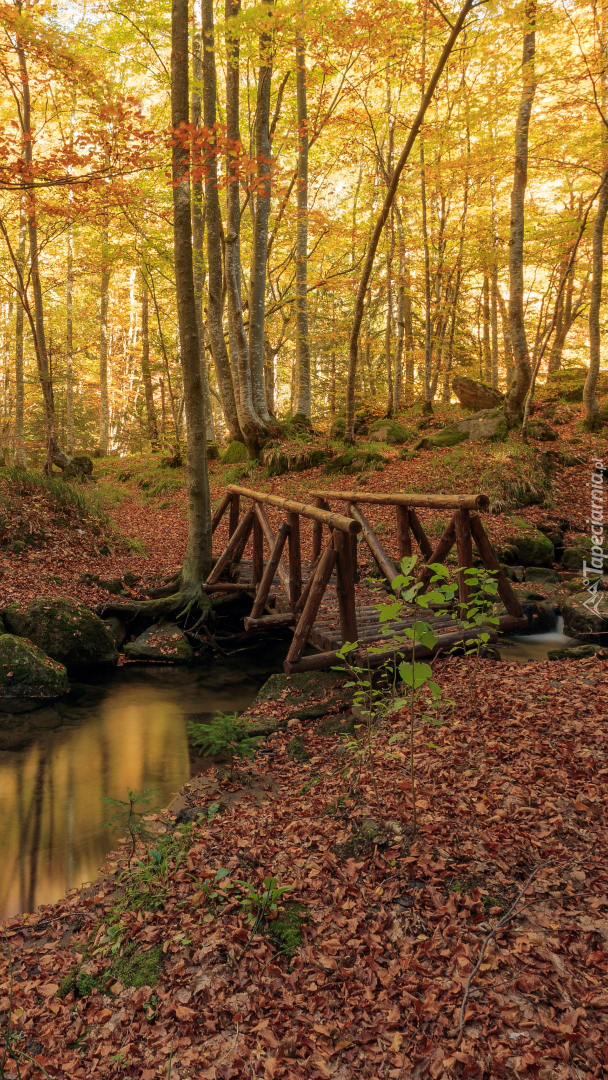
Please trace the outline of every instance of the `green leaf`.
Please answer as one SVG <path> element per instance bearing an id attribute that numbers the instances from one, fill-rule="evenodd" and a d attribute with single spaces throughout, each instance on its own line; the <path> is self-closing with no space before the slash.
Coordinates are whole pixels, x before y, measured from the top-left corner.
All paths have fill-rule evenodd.
<path id="1" fill-rule="evenodd" d="M 428 747 L 439 750 L 440 748 L 438 745 L 430 742 L 426 742 L 422 744 Z"/>
<path id="2" fill-rule="evenodd" d="M 230 870 L 223 868 L 219 868 L 215 874 L 214 883 L 216 883 L 230 875 Z"/>
<path id="3" fill-rule="evenodd" d="M 432 680 L 428 682 L 428 686 L 431 692 L 432 696 L 434 700 L 438 700 L 442 695 L 442 691 L 440 686 Z"/>
<path id="4" fill-rule="evenodd" d="M 432 675 L 432 669 L 428 664 L 417 662 L 412 663 L 408 662 L 404 662 L 399 665 L 399 673 L 403 682 L 414 689 L 417 689 L 428 681 Z"/>

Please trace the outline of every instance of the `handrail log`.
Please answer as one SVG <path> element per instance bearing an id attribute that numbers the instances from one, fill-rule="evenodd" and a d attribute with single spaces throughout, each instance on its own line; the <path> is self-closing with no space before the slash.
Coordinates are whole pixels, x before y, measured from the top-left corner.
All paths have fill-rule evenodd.
<path id="1" fill-rule="evenodd" d="M 361 502 L 384 505 L 452 510 L 484 510 L 488 508 L 491 499 L 485 494 L 443 495 L 398 493 L 384 494 L 361 491 L 352 491 L 314 490 L 309 493 L 312 497 L 356 503 Z"/>
<path id="2" fill-rule="evenodd" d="M 336 529 L 347 534 L 360 533 L 361 527 L 358 522 L 341 514 L 323 510 L 312 505 L 301 503 L 268 493 L 249 489 L 236 485 L 229 485 L 227 490 L 234 494 L 273 506 L 291 513 L 295 513 L 327 525 L 332 529 Z"/>

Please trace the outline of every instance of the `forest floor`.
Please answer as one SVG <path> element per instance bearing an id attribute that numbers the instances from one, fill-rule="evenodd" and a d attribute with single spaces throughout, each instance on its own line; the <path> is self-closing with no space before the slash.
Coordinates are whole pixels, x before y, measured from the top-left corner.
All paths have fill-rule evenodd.
<path id="1" fill-rule="evenodd" d="M 543 1080 L 605 1076 L 608 1069 L 608 872 L 605 787 L 608 774 L 608 662 L 597 659 L 518 664 L 480 659 L 474 680 L 460 657 L 438 660 L 433 673 L 444 694 L 432 715 L 424 700 L 416 707 L 415 760 L 418 830 L 413 836 L 406 708 L 383 720 L 374 734 L 358 743 L 318 733 L 316 720 L 288 719 L 293 708 L 289 679 L 279 698 L 254 705 L 245 717 L 288 721 L 235 777 L 210 772 L 186 785 L 179 805 L 199 820 L 181 827 L 169 811 L 158 815 L 155 850 L 129 866 L 125 851 L 112 857 L 95 887 L 71 892 L 64 902 L 6 922 L 0 974 L 0 1036 L 15 1053 L 21 1076 L 191 1080 L 240 1077 L 314 1078 L 533 1078 Z M 16 531 L 10 500 L 20 499 L 20 516 L 38 525 L 40 547 L 0 555 L 2 603 L 49 590 L 97 603 L 109 593 L 80 579 L 87 573 L 118 579 L 127 570 L 150 579 L 178 568 L 186 537 L 184 472 L 164 469 L 153 456 L 100 463 L 97 514 L 73 505 L 59 514 L 52 492 L 18 494 L 5 479 L 5 529 Z M 545 444 L 467 444 L 401 461 L 398 450 L 384 447 L 385 468 L 365 475 L 367 490 L 482 491 L 504 502 L 509 483 L 544 486 L 544 503 L 510 510 L 530 523 L 554 521 L 574 533 L 586 531 L 591 463 L 605 451 L 605 438 L 582 436 L 572 422 L 548 448 L 581 461 L 567 467 L 542 465 Z M 315 487 L 357 487 L 354 477 L 331 479 L 317 469 L 266 480 L 262 470 L 246 465 L 240 482 L 302 499 Z M 269 876 L 285 887 L 286 913 L 267 913 L 252 936 L 246 883 L 259 894 Z M 215 505 L 236 469 L 212 463 L 212 494 Z M 508 513 L 483 516 L 490 537 L 497 541 L 509 533 Z M 394 525 L 384 510 L 369 516 L 390 549 Z M 439 532 L 442 515 L 420 512 L 431 537 Z M 0 1068 L 7 1080 L 19 1074 L 10 1052 Z M 291 760 L 294 735 L 303 739 L 305 760 Z"/>

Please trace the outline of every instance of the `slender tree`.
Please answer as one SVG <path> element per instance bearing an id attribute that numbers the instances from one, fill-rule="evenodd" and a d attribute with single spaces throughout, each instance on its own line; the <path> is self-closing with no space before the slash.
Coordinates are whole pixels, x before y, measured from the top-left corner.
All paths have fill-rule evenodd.
<path id="1" fill-rule="evenodd" d="M 308 423 L 311 418 L 310 350 L 308 316 L 308 171 L 309 145 L 307 95 L 306 45 L 302 31 L 298 30 L 296 36 L 296 86 L 298 133 L 297 221 L 296 254 L 296 416 Z"/>

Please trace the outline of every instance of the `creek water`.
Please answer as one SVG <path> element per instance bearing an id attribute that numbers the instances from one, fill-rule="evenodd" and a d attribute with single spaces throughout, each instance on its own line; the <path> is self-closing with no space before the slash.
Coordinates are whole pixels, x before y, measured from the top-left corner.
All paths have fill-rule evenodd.
<path id="1" fill-rule="evenodd" d="M 562 616 L 557 616 L 554 630 L 544 633 L 517 635 L 503 638 L 500 642 L 499 649 L 502 660 L 522 662 L 547 660 L 548 651 L 582 644 L 579 640 L 571 638 L 563 634 L 563 620 Z"/>
<path id="2" fill-rule="evenodd" d="M 268 675 L 281 669 L 286 646 L 282 645 L 233 659 L 215 659 L 197 667 L 125 665 L 100 685 L 76 684 L 68 697 L 50 707 L 15 716 L 0 715 L 0 846 L 0 919 L 55 902 L 71 888 L 95 879 L 108 851 L 117 846 L 118 834 L 103 825 L 114 812 L 102 801 L 106 797 L 125 800 L 128 786 L 134 790 L 155 789 L 149 806 L 166 806 L 190 776 L 187 731 L 187 714 L 241 711 L 249 706 Z"/>

